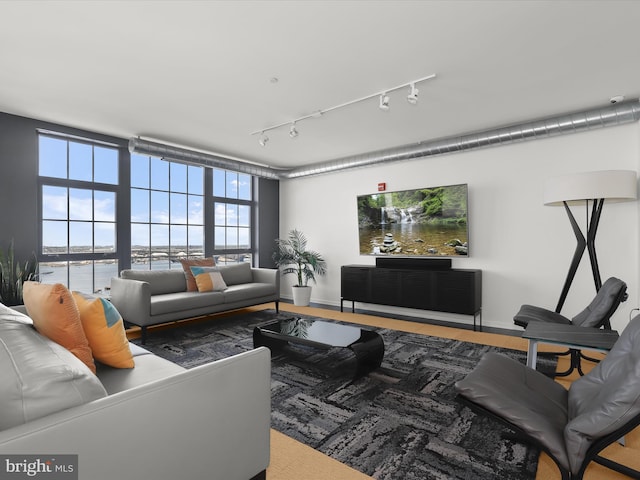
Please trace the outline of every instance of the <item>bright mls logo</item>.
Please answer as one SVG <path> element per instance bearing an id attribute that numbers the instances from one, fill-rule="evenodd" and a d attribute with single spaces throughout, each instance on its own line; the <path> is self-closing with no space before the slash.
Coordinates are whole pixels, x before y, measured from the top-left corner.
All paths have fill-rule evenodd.
<path id="1" fill-rule="evenodd" d="M 45 478 L 49 480 L 78 480 L 78 455 L 0 455 L 0 480 L 39 479 Z"/>

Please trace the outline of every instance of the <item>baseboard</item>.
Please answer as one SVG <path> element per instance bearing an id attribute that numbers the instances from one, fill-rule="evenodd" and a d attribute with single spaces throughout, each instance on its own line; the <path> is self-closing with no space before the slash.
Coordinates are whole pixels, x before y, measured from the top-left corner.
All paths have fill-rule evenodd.
<path id="1" fill-rule="evenodd" d="M 411 321 L 415 322 L 461 329 L 466 330 L 473 330 L 473 324 L 466 324 L 459 322 L 454 322 L 443 320 L 411 316 L 364 309 L 356 309 L 356 313 L 401 320 Z M 504 335 L 522 337 L 523 329 L 510 329 L 495 327 L 490 327 L 483 324 L 482 331 L 488 333 L 492 333 Z M 340 306 L 315 302 L 311 302 L 310 307 L 336 311 L 340 310 Z M 293 304 L 293 302 L 286 299 L 280 299 L 281 304 L 286 303 Z"/>

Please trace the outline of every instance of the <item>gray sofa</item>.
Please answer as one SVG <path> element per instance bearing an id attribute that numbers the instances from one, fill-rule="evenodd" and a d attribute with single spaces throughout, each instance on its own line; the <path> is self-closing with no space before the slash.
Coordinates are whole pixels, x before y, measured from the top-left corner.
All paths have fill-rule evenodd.
<path id="1" fill-rule="evenodd" d="M 136 366 L 132 369 L 115 369 L 99 364 L 95 375 L 69 351 L 38 333 L 22 308 L 12 309 L 0 304 L 0 449 L 3 459 L 8 455 L 34 455 L 44 459 L 58 455 L 77 455 L 78 479 L 84 480 L 140 479 L 169 480 L 181 479 L 244 480 L 265 479 L 270 453 L 270 354 L 266 348 L 260 348 L 188 370 L 152 354 L 138 346 L 130 344 Z"/>
<path id="2" fill-rule="evenodd" d="M 224 291 L 200 292 L 187 291 L 187 284 L 184 272 L 181 268 L 166 270 L 123 270 L 119 278 L 113 278 L 111 282 L 111 301 L 125 321 L 141 327 L 142 343 L 145 343 L 148 326 L 221 312 L 274 301 L 277 312 L 279 308 L 280 277 L 278 269 L 254 268 L 245 263 L 217 266 L 228 288 Z"/>

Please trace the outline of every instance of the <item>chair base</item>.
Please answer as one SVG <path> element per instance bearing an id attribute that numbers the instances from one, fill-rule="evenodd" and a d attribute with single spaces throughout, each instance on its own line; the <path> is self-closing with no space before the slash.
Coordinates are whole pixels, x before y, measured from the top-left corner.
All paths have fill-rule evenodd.
<path id="1" fill-rule="evenodd" d="M 581 354 L 580 350 L 571 349 L 567 352 L 570 357 L 570 365 L 568 369 L 563 372 L 559 372 L 555 373 L 555 377 L 564 377 L 569 375 L 575 370 L 577 370 L 580 376 L 584 375 L 581 365 Z"/>
<path id="2" fill-rule="evenodd" d="M 585 374 L 582 369 L 581 360 L 584 359 L 591 362 L 598 363 L 600 362 L 600 360 L 584 355 L 580 350 L 574 349 L 569 349 L 567 352 L 555 353 L 555 355 L 560 356 L 570 355 L 570 365 L 568 369 L 563 372 L 555 373 L 555 377 L 564 377 L 570 375 L 576 369 L 581 377 Z"/>
<path id="3" fill-rule="evenodd" d="M 640 479 L 640 471 L 631 468 L 627 466 L 603 457 L 597 454 L 593 456 L 592 462 L 593 461 L 605 467 L 627 476 L 633 479 Z"/>

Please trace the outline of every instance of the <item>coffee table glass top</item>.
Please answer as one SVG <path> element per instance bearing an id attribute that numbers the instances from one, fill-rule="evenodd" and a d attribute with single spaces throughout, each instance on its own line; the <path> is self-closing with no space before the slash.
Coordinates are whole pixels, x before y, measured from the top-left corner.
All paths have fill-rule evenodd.
<path id="1" fill-rule="evenodd" d="M 316 343 L 336 347 L 348 347 L 361 338 L 362 330 L 361 328 L 338 324 L 320 320 L 301 318 L 289 318 L 259 327 L 263 333 L 272 333 L 275 337 L 284 338 L 294 338 L 304 341 Z"/>

